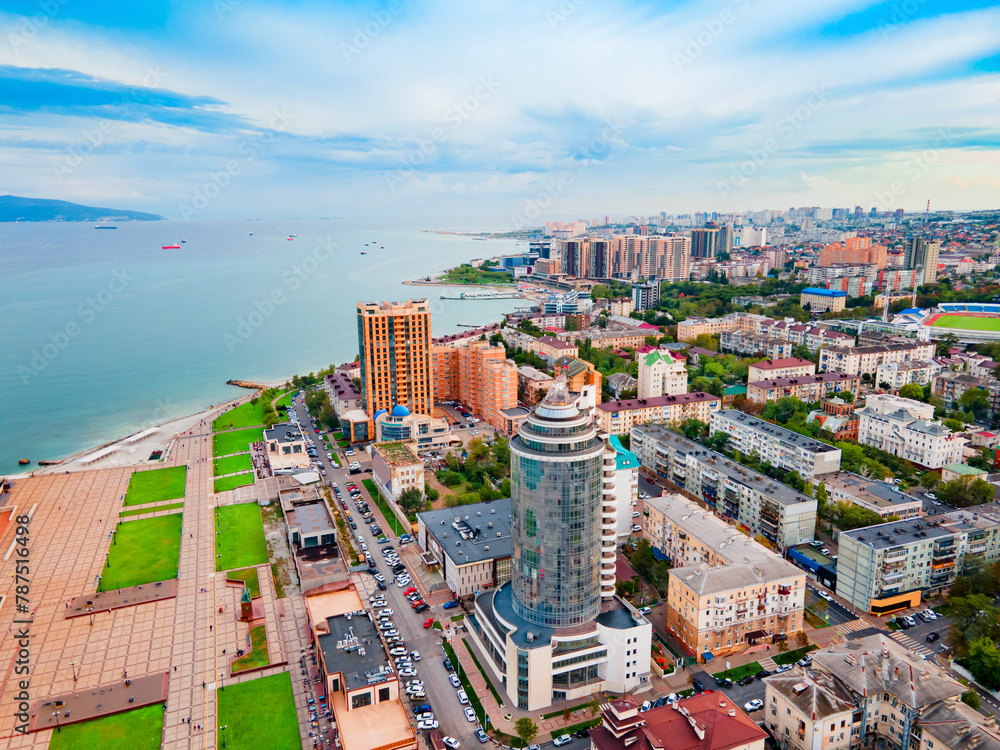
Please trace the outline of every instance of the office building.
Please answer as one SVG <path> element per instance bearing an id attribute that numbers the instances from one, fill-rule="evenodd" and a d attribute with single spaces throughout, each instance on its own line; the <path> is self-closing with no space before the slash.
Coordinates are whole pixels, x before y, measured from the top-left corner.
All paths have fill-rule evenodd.
<path id="1" fill-rule="evenodd" d="M 815 534 L 817 503 L 814 499 L 687 439 L 661 425 L 649 424 L 634 427 L 631 432 L 631 449 L 639 458 L 644 468 L 703 501 L 719 517 L 757 537 L 762 536 L 778 550 L 813 540 Z"/>
<path id="2" fill-rule="evenodd" d="M 675 395 L 688 392 L 688 375 L 685 358 L 682 354 L 668 350 L 656 350 L 646 354 L 638 355 L 638 384 L 637 396 L 641 399 L 653 398 L 665 395 Z"/>
<path id="3" fill-rule="evenodd" d="M 452 444 L 452 433 L 447 419 L 420 414 L 411 414 L 405 406 L 399 405 L 388 411 L 380 411 L 374 417 L 375 442 L 410 442 L 417 452 L 440 451 Z"/>
<path id="4" fill-rule="evenodd" d="M 692 392 L 648 398 L 609 401 L 598 405 L 596 418 L 599 429 L 609 434 L 618 435 L 628 433 L 634 426 L 654 422 L 662 422 L 666 424 L 677 424 L 691 418 L 707 423 L 712 413 L 721 409 L 721 399 L 711 394 L 700 392 Z"/>
<path id="5" fill-rule="evenodd" d="M 511 502 L 509 498 L 417 513 L 417 541 L 424 554 L 422 561 L 425 566 L 441 574 L 451 591 L 461 598 L 503 585 L 511 579 Z"/>
<path id="6" fill-rule="evenodd" d="M 858 609 L 880 615 L 918 606 L 924 597 L 931 599 L 947 590 L 961 572 L 991 563 L 1000 557 L 1000 519 L 993 509 L 973 508 L 841 532 L 839 539 L 838 575 L 836 593 Z"/>
<path id="7" fill-rule="evenodd" d="M 797 471 L 807 481 L 815 477 L 840 470 L 841 450 L 823 442 L 813 439 L 737 410 L 726 410 L 713 413 L 710 420 L 710 433 L 714 434 L 721 431 L 730 435 L 729 444 L 731 448 L 745 455 L 757 454 L 761 460 L 788 471 Z"/>
<path id="8" fill-rule="evenodd" d="M 914 400 L 888 395 L 871 395 L 866 400 L 865 407 L 857 411 L 859 418 L 858 442 L 875 447 L 902 458 L 927 469 L 936 469 L 962 460 L 967 440 L 955 434 L 941 423 L 933 421 L 934 407 Z"/>
<path id="9" fill-rule="evenodd" d="M 660 286 L 659 281 L 648 281 L 646 282 L 634 284 L 632 288 L 632 299 L 634 311 L 642 312 L 654 308 L 659 300 Z"/>
<path id="10" fill-rule="evenodd" d="M 628 692 L 650 679 L 651 624 L 630 605 L 614 596 L 617 535 L 617 499 L 613 491 L 616 464 L 615 451 L 598 437 L 590 411 L 569 393 L 564 377 L 559 375 L 541 403 L 527 418 L 511 442 L 511 582 L 477 595 L 474 614 L 467 618 L 470 634 L 483 655 L 481 660 L 517 706 L 532 711 L 558 700 L 577 699 L 597 691 Z"/>
<path id="11" fill-rule="evenodd" d="M 299 426 L 286 423 L 280 423 L 264 430 L 264 443 L 266 447 L 268 462 L 272 471 L 278 471 L 286 469 L 304 469 L 310 466 L 311 460 L 307 452 L 304 436 Z"/>
<path id="12" fill-rule="evenodd" d="M 815 314 L 830 311 L 834 312 L 844 310 L 846 306 L 847 292 L 833 289 L 825 289 L 814 287 L 803 289 L 800 295 L 800 305 L 804 307 L 809 306 L 809 310 Z"/>
<path id="13" fill-rule="evenodd" d="M 768 379 L 797 377 L 816 374 L 816 364 L 810 361 L 798 358 L 789 358 L 776 360 L 764 360 L 750 365 L 748 371 L 747 382 L 752 383 Z"/>
<path id="14" fill-rule="evenodd" d="M 883 344 L 861 347 L 827 347 L 820 350 L 819 372 L 838 372 L 873 377 L 879 366 L 891 362 L 907 362 L 927 359 L 934 356 L 936 346 L 930 342 L 916 342 L 908 344 Z"/>
<path id="15" fill-rule="evenodd" d="M 381 302 L 357 302 L 357 309 L 362 407 L 371 417 L 381 409 L 390 409 L 401 404 L 407 407 L 412 413 L 431 414 L 433 399 L 431 379 L 430 345 L 431 331 L 430 307 L 427 299 L 415 299 L 403 303 Z"/>
<path id="16" fill-rule="evenodd" d="M 828 398 L 842 392 L 851 392 L 856 398 L 859 394 L 860 376 L 841 373 L 829 372 L 816 375 L 806 375 L 757 381 L 748 383 L 748 399 L 756 403 L 764 403 L 786 397 L 794 397 L 809 403 Z"/>

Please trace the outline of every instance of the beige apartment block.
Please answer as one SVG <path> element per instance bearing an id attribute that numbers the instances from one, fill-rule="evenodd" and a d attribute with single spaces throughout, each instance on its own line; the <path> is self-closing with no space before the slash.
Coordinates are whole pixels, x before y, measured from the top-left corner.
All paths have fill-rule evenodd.
<path id="1" fill-rule="evenodd" d="M 935 346 L 934 342 L 915 342 L 911 344 L 883 344 L 861 347 L 828 347 L 820 350 L 819 372 L 844 372 L 849 374 L 874 376 L 879 366 L 891 362 L 907 362 L 927 359 L 935 355 Z"/>
<path id="2" fill-rule="evenodd" d="M 639 398 L 651 398 L 666 395 L 675 395 L 688 392 L 688 374 L 685 356 L 666 350 L 658 350 L 639 356 L 638 367 L 638 387 L 637 394 Z"/>
<path id="3" fill-rule="evenodd" d="M 435 398 L 439 401 L 457 400 L 468 406 L 473 413 L 480 414 L 490 424 L 499 429 L 503 420 L 500 411 L 517 407 L 518 372 L 516 365 L 506 358 L 506 350 L 502 344 L 491 345 L 488 341 L 474 341 L 467 344 L 456 346 L 445 345 L 432 347 L 431 356 Z"/>
<path id="4" fill-rule="evenodd" d="M 770 379 L 787 378 L 816 374 L 816 366 L 812 361 L 796 358 L 788 358 L 776 360 L 764 360 L 750 365 L 746 382 L 751 383 Z"/>
<path id="5" fill-rule="evenodd" d="M 654 422 L 674 424 L 693 418 L 708 423 L 713 412 L 721 409 L 721 399 L 711 394 L 700 392 L 692 392 L 646 399 L 635 399 L 611 401 L 597 406 L 596 417 L 599 429 L 614 435 L 628 433 L 634 426 Z"/>

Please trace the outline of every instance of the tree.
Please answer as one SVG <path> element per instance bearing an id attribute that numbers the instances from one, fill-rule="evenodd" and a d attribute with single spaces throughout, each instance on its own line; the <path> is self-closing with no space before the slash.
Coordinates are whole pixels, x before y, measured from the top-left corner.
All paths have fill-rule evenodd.
<path id="1" fill-rule="evenodd" d="M 975 710 L 979 709 L 981 705 L 981 700 L 979 694 L 974 690 L 971 689 L 961 694 L 961 701 Z"/>
<path id="2" fill-rule="evenodd" d="M 425 482 L 424 487 L 424 493 L 428 501 L 432 503 L 438 500 L 440 496 L 440 492 L 436 488 L 431 487 L 429 483 Z"/>
<path id="3" fill-rule="evenodd" d="M 706 431 L 709 425 L 694 418 L 690 418 L 681 423 L 680 428 L 682 433 L 690 440 L 698 440 Z"/>
<path id="4" fill-rule="evenodd" d="M 710 351 L 717 352 L 719 348 L 719 339 L 709 334 L 699 334 L 692 343 L 693 346 L 699 347 Z"/>
<path id="5" fill-rule="evenodd" d="M 994 486 L 979 477 L 963 476 L 953 480 L 942 483 L 938 486 L 937 492 L 939 499 L 943 502 L 956 507 L 968 507 L 982 504 L 992 501 L 994 494 Z"/>
<path id="6" fill-rule="evenodd" d="M 972 415 L 978 420 L 985 419 L 990 410 L 990 403 L 989 398 L 985 390 L 978 388 L 972 388 L 963 393 L 959 400 L 960 405 L 962 410 Z"/>
<path id="7" fill-rule="evenodd" d="M 796 635 L 796 645 L 798 649 L 804 648 L 809 645 L 809 639 L 804 630 L 800 630 Z"/>
<path id="8" fill-rule="evenodd" d="M 969 654 L 966 660 L 969 669 L 975 679 L 983 686 L 993 690 L 1000 688 L 1000 653 L 993 641 L 986 637 L 982 637 L 970 643 Z"/>
<path id="9" fill-rule="evenodd" d="M 845 390 L 837 393 L 837 396 L 847 403 L 852 403 L 856 400 L 853 392 Z"/>
<path id="10" fill-rule="evenodd" d="M 923 400 L 924 390 L 920 384 L 913 383 L 902 386 L 899 392 L 900 397 L 921 401 Z"/>
<path id="11" fill-rule="evenodd" d="M 408 487 L 402 491 L 399 500 L 399 507 L 406 513 L 416 512 L 423 506 L 424 500 L 423 495 L 419 489 L 415 487 Z"/>
<path id="12" fill-rule="evenodd" d="M 514 728 L 516 733 L 525 745 L 529 744 L 535 737 L 537 733 L 537 727 L 530 717 L 522 717 L 515 722 Z"/>

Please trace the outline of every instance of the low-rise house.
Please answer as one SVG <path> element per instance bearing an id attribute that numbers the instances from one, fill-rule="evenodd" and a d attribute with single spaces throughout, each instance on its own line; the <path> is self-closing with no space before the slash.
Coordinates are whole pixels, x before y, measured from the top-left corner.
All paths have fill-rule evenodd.
<path id="1" fill-rule="evenodd" d="M 894 517 L 898 520 L 908 520 L 923 516 L 922 501 L 918 498 L 900 491 L 890 484 L 845 471 L 825 475 L 820 479 L 827 489 L 829 504 L 845 501 L 876 513 L 884 519 Z"/>

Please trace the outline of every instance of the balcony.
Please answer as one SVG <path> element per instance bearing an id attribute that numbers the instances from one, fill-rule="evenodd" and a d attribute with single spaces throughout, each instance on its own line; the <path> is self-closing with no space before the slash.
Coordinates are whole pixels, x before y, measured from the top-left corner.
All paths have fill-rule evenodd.
<path id="1" fill-rule="evenodd" d="M 792 591 L 791 587 L 787 586 L 778 586 L 777 593 L 782 596 L 786 596 L 790 595 Z"/>

